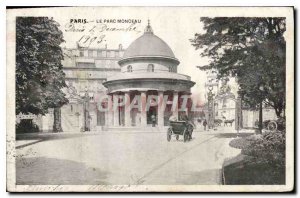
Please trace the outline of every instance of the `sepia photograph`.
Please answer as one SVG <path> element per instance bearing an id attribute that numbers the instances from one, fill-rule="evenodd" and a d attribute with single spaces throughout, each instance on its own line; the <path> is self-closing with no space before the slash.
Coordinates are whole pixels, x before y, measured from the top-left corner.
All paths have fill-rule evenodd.
<path id="1" fill-rule="evenodd" d="M 7 130 L 6 134 L 7 160 L 7 191 L 12 192 L 285 192 L 294 190 L 294 7 L 76 7 L 18 8 L 6 7 L 7 87 Z"/>

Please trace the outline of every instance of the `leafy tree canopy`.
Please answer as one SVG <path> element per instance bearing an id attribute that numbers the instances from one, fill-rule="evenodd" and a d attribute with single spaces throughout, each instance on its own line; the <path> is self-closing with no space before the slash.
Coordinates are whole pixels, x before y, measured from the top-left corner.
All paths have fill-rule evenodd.
<path id="1" fill-rule="evenodd" d="M 255 108 L 260 101 L 264 100 L 265 103 L 271 106 L 275 109 L 277 116 L 280 116 L 285 107 L 285 95 L 286 43 L 284 37 L 284 33 L 286 30 L 285 18 L 245 18 L 241 17 L 227 18 L 223 17 L 213 18 L 205 18 L 199 19 L 204 25 L 204 33 L 196 33 L 194 38 L 190 40 L 192 45 L 196 50 L 201 49 L 201 57 L 209 57 L 210 61 L 209 64 L 200 67 L 201 70 L 217 69 L 219 78 L 227 76 L 236 77 L 238 83 L 240 87 L 239 93 L 242 94 L 245 102 L 252 107 Z"/>
<path id="2" fill-rule="evenodd" d="M 49 108 L 53 108 L 60 107 L 68 101 L 61 89 L 66 86 L 65 81 L 65 75 L 62 70 L 62 66 L 63 54 L 60 45 L 64 41 L 62 33 L 58 28 L 59 24 L 52 19 L 45 17 L 17 17 L 16 22 L 16 114 L 22 113 L 26 114 L 30 113 L 35 114 L 46 114 Z"/>

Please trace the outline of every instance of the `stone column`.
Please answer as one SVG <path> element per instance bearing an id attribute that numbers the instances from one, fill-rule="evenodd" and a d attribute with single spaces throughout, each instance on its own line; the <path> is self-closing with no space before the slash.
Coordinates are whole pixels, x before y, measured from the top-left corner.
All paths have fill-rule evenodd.
<path id="1" fill-rule="evenodd" d="M 114 116 L 113 111 L 114 111 L 113 107 L 113 103 L 112 98 L 110 95 L 108 98 L 108 102 L 107 106 L 108 104 L 108 109 L 106 115 L 107 115 L 106 124 L 108 126 L 114 126 L 114 119 L 113 114 Z"/>
<path id="2" fill-rule="evenodd" d="M 146 104 L 146 92 L 144 91 L 142 92 L 141 93 L 141 106 L 142 104 L 141 109 L 141 127 L 143 127 L 147 126 L 147 119 Z"/>
<path id="3" fill-rule="evenodd" d="M 185 112 L 186 116 L 190 117 L 189 116 L 190 100 L 189 96 L 187 94 L 183 94 L 182 96 L 181 94 L 181 99 L 183 99 L 179 107 L 179 103 L 178 105 L 178 109 L 181 109 L 179 110 L 183 112 L 181 113 Z"/>
<path id="4" fill-rule="evenodd" d="M 163 127 L 164 125 L 164 106 L 163 101 L 164 103 L 163 98 L 163 91 L 159 91 L 158 94 L 158 105 L 157 120 L 158 127 Z"/>
<path id="5" fill-rule="evenodd" d="M 131 122 L 130 109 L 130 96 L 129 92 L 125 92 L 125 103 L 124 110 L 125 110 L 124 114 L 125 118 L 124 117 L 125 121 L 125 126 L 131 126 Z"/>
<path id="6" fill-rule="evenodd" d="M 113 120 L 114 126 L 119 126 L 119 113 L 118 100 L 119 98 L 117 94 L 113 94 L 113 115 L 114 119 Z"/>
<path id="7" fill-rule="evenodd" d="M 173 99 L 172 108 L 173 116 L 174 114 L 177 119 L 178 121 L 178 92 L 174 91 L 173 94 Z"/>

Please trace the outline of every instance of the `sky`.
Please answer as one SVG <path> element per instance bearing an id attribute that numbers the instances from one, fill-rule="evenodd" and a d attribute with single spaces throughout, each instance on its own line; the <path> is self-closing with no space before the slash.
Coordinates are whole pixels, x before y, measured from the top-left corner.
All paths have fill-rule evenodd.
<path id="1" fill-rule="evenodd" d="M 104 8 L 99 9 L 93 8 L 88 9 L 88 11 L 81 9 L 71 12 L 62 12 L 57 15 L 53 14 L 53 19 L 60 24 L 60 29 L 63 31 L 65 43 L 61 46 L 71 48 L 76 47 L 76 43 L 83 36 L 97 37 L 97 39 L 89 46 L 95 48 L 104 48 L 105 44 L 110 49 L 117 49 L 120 43 L 126 49 L 132 42 L 143 34 L 149 18 L 152 29 L 155 35 L 159 37 L 167 43 L 173 51 L 176 57 L 180 62 L 178 69 L 178 73 L 180 73 L 191 76 L 191 80 L 196 83 L 192 89 L 192 93 L 202 100 L 204 99 L 204 85 L 206 78 L 205 72 L 199 70 L 196 66 L 207 64 L 207 59 L 200 57 L 200 51 L 196 51 L 189 40 L 193 38 L 195 33 L 199 33 L 203 32 L 203 25 L 200 21 L 200 15 L 195 11 L 188 14 L 186 12 L 191 10 L 179 9 L 145 8 L 138 7 L 133 9 L 123 8 L 116 9 Z M 140 20 L 140 22 L 133 26 L 137 28 L 133 31 L 101 31 L 99 28 L 105 25 L 110 28 L 121 28 L 125 29 L 130 27 L 131 23 L 118 23 L 118 19 L 128 20 L 126 19 Z M 71 20 L 79 22 L 85 20 L 90 23 L 78 23 L 74 24 L 74 29 L 70 28 L 69 25 Z M 96 42 L 105 35 L 101 43 Z M 96 25 L 98 29 L 94 29 L 92 28 Z M 94 33 L 91 33 L 91 29 L 93 29 Z M 83 30 L 83 32 L 77 32 Z"/>
<path id="2" fill-rule="evenodd" d="M 274 7 L 262 7 L 258 8 L 254 7 L 168 7 L 120 7 L 77 7 L 43 8 L 37 8 L 13 10 L 7 11 L 8 15 L 6 22 L 7 26 L 7 32 L 8 50 L 11 46 L 11 53 L 15 53 L 13 48 L 15 43 L 8 41 L 14 41 L 15 37 L 15 16 L 46 16 L 51 17 L 60 24 L 60 28 L 63 32 L 65 42 L 61 47 L 76 47 L 76 42 L 84 35 L 97 36 L 98 39 L 103 37 L 103 41 L 98 44 L 94 41 L 95 48 L 103 48 L 107 43 L 108 49 L 117 48 L 121 43 L 125 49 L 136 39 L 143 34 L 144 29 L 149 18 L 155 35 L 156 35 L 165 41 L 173 51 L 176 57 L 180 62 L 177 72 L 191 76 L 191 80 L 196 83 L 191 90 L 194 96 L 204 101 L 205 90 L 206 72 L 200 70 L 195 67 L 208 64 L 208 58 L 200 57 L 200 51 L 196 51 L 189 40 L 193 38 L 196 33 L 204 33 L 203 29 L 203 25 L 200 21 L 200 17 L 269 17 L 288 16 L 287 29 L 293 30 L 293 13 L 290 8 Z M 105 31 L 94 33 L 90 33 L 91 25 L 96 23 L 96 21 L 113 20 L 115 19 L 128 19 L 141 20 L 136 26 L 136 31 Z M 80 19 L 94 22 L 84 24 L 83 33 L 79 30 L 66 32 L 66 25 L 73 19 Z M 293 54 L 293 31 L 289 31 L 287 34 L 288 41 L 287 45 L 292 47 L 287 48 L 287 54 Z M 107 23 L 108 27 L 113 28 L 126 28 L 130 24 L 116 23 Z M 292 59 L 287 59 L 287 66 L 292 67 L 293 65 Z M 287 71 L 293 71 L 291 68 Z"/>

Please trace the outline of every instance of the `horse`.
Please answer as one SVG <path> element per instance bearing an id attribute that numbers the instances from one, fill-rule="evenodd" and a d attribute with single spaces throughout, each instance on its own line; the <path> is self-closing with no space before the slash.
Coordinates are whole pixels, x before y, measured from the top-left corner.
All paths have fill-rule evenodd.
<path id="1" fill-rule="evenodd" d="M 224 126 L 229 126 L 226 124 L 230 124 L 231 127 L 232 125 L 232 124 L 234 121 L 234 119 L 230 119 L 232 120 L 225 120 L 224 122 Z"/>
<path id="2" fill-rule="evenodd" d="M 215 118 L 214 123 L 216 126 L 221 126 L 221 123 L 224 122 L 220 119 L 216 119 Z"/>

